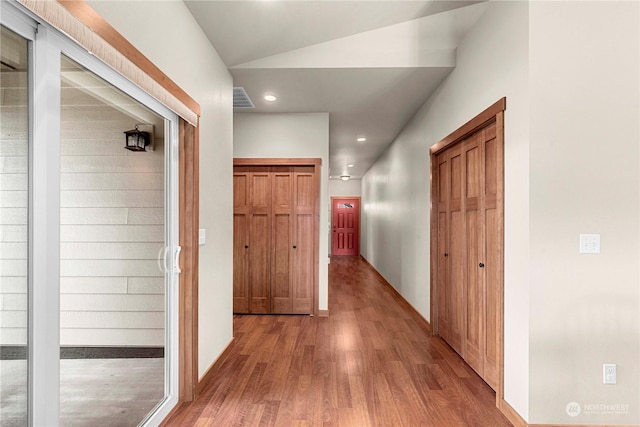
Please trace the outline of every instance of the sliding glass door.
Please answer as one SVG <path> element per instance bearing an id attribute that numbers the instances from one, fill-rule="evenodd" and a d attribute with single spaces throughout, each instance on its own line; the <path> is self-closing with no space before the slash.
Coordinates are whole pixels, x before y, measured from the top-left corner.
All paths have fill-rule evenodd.
<path id="1" fill-rule="evenodd" d="M 2 2 L 0 131 L 0 425 L 4 426 L 110 426 L 157 425 L 177 403 L 178 235 L 178 201 L 177 188 L 178 154 L 177 116 L 146 93 L 14 3 Z"/>
<path id="2" fill-rule="evenodd" d="M 64 56 L 61 59 L 60 220 L 60 421 L 63 426 L 136 426 L 165 398 L 165 314 L 167 279 L 164 263 L 164 248 L 169 247 L 165 223 L 166 190 L 165 185 L 165 119 L 84 67 Z M 132 136 L 145 138 L 142 146 L 125 147 L 125 131 L 146 132 Z"/>

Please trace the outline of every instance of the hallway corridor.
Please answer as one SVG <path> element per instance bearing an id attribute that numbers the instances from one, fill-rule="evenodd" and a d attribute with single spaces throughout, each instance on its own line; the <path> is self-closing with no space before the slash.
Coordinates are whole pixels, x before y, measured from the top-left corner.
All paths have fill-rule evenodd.
<path id="1" fill-rule="evenodd" d="M 495 394 L 440 338 L 431 336 L 426 323 L 395 294 L 369 265 L 359 257 L 334 257 L 331 262 L 329 276 L 329 318 L 286 315 L 239 315 L 234 317 L 234 339 L 218 370 L 196 401 L 184 406 L 165 426 L 332 426 L 353 427 L 376 426 L 511 426 L 495 406 Z"/>

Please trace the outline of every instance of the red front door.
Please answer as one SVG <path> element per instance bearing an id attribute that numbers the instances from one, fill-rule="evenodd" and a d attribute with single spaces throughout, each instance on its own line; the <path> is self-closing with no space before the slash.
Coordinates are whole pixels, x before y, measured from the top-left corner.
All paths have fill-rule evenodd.
<path id="1" fill-rule="evenodd" d="M 332 198 L 332 255 L 359 255 L 359 230 L 360 208 L 360 198 Z"/>

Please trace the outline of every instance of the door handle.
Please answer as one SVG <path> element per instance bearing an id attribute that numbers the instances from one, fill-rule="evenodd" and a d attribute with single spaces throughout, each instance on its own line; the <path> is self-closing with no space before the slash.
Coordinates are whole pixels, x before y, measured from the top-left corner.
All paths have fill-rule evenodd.
<path id="1" fill-rule="evenodd" d="M 482 268 L 486 267 L 485 266 L 485 264 L 483 263 L 479 263 L 479 267 Z"/>
<path id="2" fill-rule="evenodd" d="M 174 268 L 176 273 L 181 273 L 181 269 L 179 264 L 180 258 L 179 260 L 180 254 L 182 249 L 181 246 L 176 246 L 174 250 Z"/>
<path id="3" fill-rule="evenodd" d="M 294 244 L 293 249 L 296 249 L 298 247 L 295 245 Z"/>
<path id="4" fill-rule="evenodd" d="M 444 253 L 444 257 L 448 257 L 448 253 Z"/>

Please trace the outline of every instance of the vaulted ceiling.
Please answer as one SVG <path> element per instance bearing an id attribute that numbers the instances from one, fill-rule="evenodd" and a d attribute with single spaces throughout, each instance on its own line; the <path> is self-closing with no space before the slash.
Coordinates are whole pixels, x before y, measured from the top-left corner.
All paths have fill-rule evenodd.
<path id="1" fill-rule="evenodd" d="M 330 116 L 330 154 L 329 167 L 331 176 L 348 175 L 359 179 L 400 132 L 416 112 L 456 65 L 456 48 L 486 8 L 486 3 L 477 1 L 387 1 L 277 0 L 245 1 L 189 0 L 185 3 L 231 72 L 235 86 L 243 86 L 255 105 L 253 110 L 235 109 L 236 115 L 244 112 L 271 113 L 329 112 Z M 278 98 L 276 102 L 266 102 L 263 97 L 271 93 Z M 366 142 L 357 142 L 357 137 L 366 137 Z"/>

